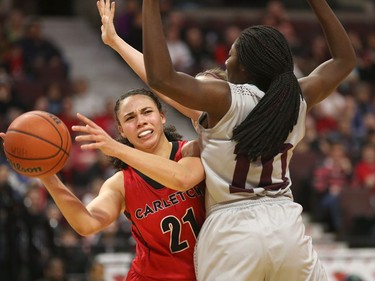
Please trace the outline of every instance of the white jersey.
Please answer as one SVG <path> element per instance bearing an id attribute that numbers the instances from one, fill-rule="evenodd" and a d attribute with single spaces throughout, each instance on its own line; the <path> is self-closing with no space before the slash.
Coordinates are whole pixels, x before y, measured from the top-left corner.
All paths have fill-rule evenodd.
<path id="1" fill-rule="evenodd" d="M 246 156 L 237 160 L 234 151 L 236 142 L 232 140 L 233 128 L 241 123 L 253 109 L 265 94 L 255 86 L 250 84 L 236 85 L 228 82 L 231 90 L 232 100 L 231 105 L 228 111 L 220 121 L 212 128 L 206 129 L 199 124 L 198 131 L 200 137 L 201 157 L 206 173 L 206 207 L 209 214 L 212 206 L 222 203 L 227 203 L 248 198 L 253 198 L 267 196 L 273 197 L 284 196 L 292 198 L 292 194 L 290 189 L 291 183 L 289 172 L 289 163 L 294 149 L 298 142 L 303 138 L 305 131 L 305 119 L 307 108 L 306 102 L 301 98 L 300 109 L 298 121 L 289 135 L 281 151 L 273 158 L 266 161 L 259 160 L 254 162 L 249 162 Z"/>

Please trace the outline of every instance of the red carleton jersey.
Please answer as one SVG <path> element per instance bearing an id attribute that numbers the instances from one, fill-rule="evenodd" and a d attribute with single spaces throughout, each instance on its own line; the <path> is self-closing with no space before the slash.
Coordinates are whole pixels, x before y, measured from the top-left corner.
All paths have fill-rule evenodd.
<path id="1" fill-rule="evenodd" d="M 126 205 L 125 214 L 132 223 L 132 233 L 136 243 L 136 255 L 126 280 L 158 280 L 162 281 L 175 280 L 196 280 L 193 259 L 194 249 L 199 231 L 205 219 L 204 196 L 204 189 L 198 186 L 186 191 L 176 191 L 163 186 L 132 168 L 128 167 L 124 171 L 125 201 Z M 181 150 L 186 141 L 173 142 L 170 159 L 177 161 L 182 157 Z"/>

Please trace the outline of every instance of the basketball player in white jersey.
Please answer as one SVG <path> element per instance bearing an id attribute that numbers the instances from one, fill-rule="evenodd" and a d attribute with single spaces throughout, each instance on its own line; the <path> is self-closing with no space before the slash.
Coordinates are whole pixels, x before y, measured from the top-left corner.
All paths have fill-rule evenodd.
<path id="1" fill-rule="evenodd" d="M 356 57 L 350 41 L 343 27 L 325 0 L 307 0 L 320 23 L 331 53 L 332 58 L 320 65 L 309 75 L 298 80 L 293 73 L 293 59 L 287 42 L 280 32 L 268 26 L 255 26 L 245 29 L 233 45 L 226 63 L 228 82 L 217 80 L 200 80 L 174 70 L 165 41 L 160 13 L 159 0 L 144 0 L 143 5 L 143 46 L 145 67 L 149 86 L 186 107 L 205 112 L 199 119 L 199 134 L 202 161 L 206 172 L 206 198 L 207 218 L 200 232 L 195 254 L 197 280 L 207 281 L 220 280 L 250 281 L 306 281 L 325 281 L 327 277 L 312 246 L 311 238 L 305 235 L 301 215 L 302 207 L 294 202 L 290 188 L 289 164 L 294 148 L 305 134 L 305 115 L 315 105 L 331 94 L 355 67 Z M 103 28 L 107 25 L 115 4 L 107 0 L 99 0 L 98 6 L 106 7 L 102 18 Z"/>

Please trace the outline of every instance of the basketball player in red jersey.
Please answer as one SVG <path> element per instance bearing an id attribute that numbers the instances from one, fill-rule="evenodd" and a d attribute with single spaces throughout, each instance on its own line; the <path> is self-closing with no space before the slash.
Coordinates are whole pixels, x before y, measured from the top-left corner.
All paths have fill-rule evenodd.
<path id="1" fill-rule="evenodd" d="M 166 120 L 160 102 L 152 92 L 141 89 L 128 92 L 119 98 L 115 106 L 115 113 L 121 138 L 117 141 L 112 138 L 100 127 L 84 116 L 77 115 L 87 126 L 73 126 L 73 131 L 84 133 L 75 139 L 84 142 L 81 149 L 100 149 L 104 154 L 113 157 L 113 163 L 118 171 L 103 184 L 97 197 L 86 206 L 55 176 L 40 178 L 71 226 L 81 235 L 90 235 L 100 231 L 117 219 L 123 212 L 132 223 L 132 233 L 136 243 L 136 255 L 127 276 L 127 281 L 142 281 L 195 280 L 193 254 L 197 236 L 205 217 L 204 204 L 204 189 L 200 186 L 205 176 L 194 142 L 180 141 L 181 136 L 174 131 L 164 127 Z"/>

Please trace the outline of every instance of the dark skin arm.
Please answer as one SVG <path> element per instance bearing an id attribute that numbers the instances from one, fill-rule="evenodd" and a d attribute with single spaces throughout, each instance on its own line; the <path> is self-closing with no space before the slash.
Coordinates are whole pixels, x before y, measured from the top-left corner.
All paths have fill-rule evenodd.
<path id="1" fill-rule="evenodd" d="M 335 90 L 339 85 L 350 73 L 356 65 L 356 56 L 350 40 L 345 30 L 325 0 L 308 0 L 308 2 L 315 13 L 319 21 L 325 35 L 326 39 L 332 58 L 320 65 L 308 76 L 299 80 L 302 92 L 307 102 L 309 110 L 316 104 L 323 100 Z"/>
<path id="2" fill-rule="evenodd" d="M 219 80 L 215 81 L 201 81 L 183 73 L 177 72 L 174 68 L 168 50 L 163 32 L 163 28 L 161 20 L 159 0 L 145 0 L 143 3 L 143 37 L 144 59 L 148 83 L 152 88 L 162 93 L 183 105 L 193 109 L 207 112 L 210 126 L 216 124 L 227 111 L 229 109 L 231 101 L 230 90 L 228 84 L 224 81 Z"/>
<path id="3" fill-rule="evenodd" d="M 159 0 L 143 0 L 143 45 L 145 66 L 149 85 L 167 96 L 188 107 L 207 112 L 209 120 L 209 126 L 211 127 L 216 124 L 229 108 L 231 101 L 230 93 L 228 85 L 224 82 L 218 81 L 203 82 L 192 77 L 175 71 L 170 58 L 164 36 L 160 14 Z M 354 68 L 356 63 L 356 57 L 350 41 L 343 27 L 325 0 L 307 0 L 315 14 L 321 25 L 332 56 L 332 58 L 320 65 L 307 77 L 300 79 L 300 84 L 303 94 L 306 99 L 309 109 L 332 93 Z"/>

